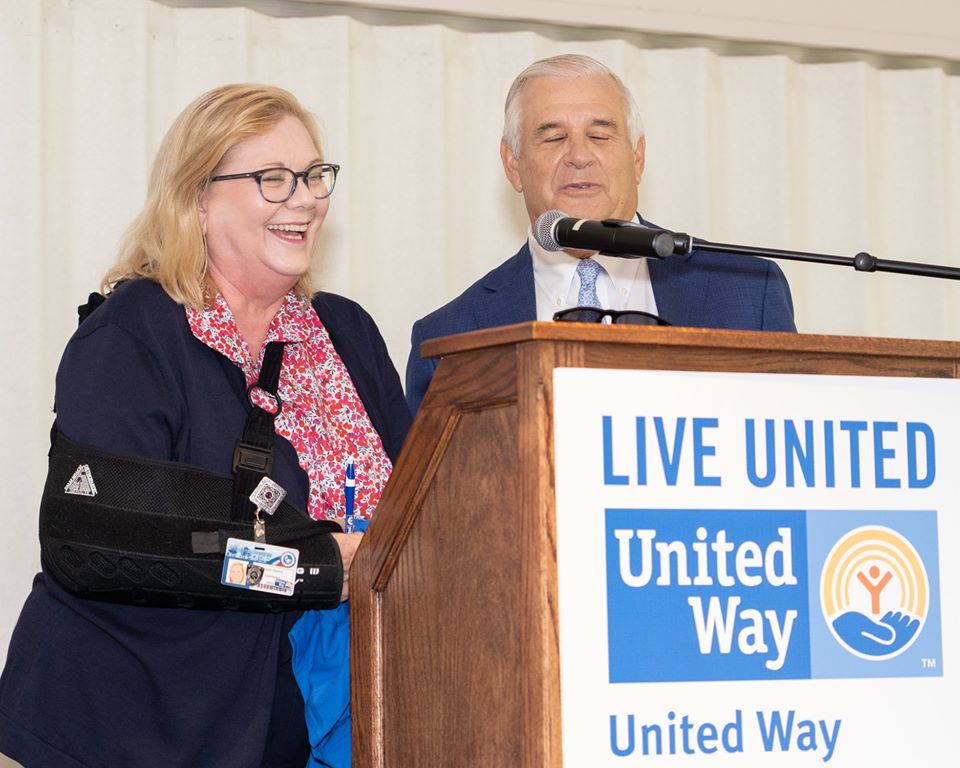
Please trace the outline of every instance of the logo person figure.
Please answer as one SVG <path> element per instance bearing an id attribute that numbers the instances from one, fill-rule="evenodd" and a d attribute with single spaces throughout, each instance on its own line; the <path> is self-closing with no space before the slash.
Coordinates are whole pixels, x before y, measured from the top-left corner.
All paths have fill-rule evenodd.
<path id="1" fill-rule="evenodd" d="M 880 570 L 878 566 L 874 564 L 869 568 L 869 578 L 864 575 L 863 571 L 858 571 L 857 577 L 871 595 L 871 613 L 874 615 L 880 615 L 880 594 L 892 578 L 892 573 L 888 571 L 877 581 L 880 574 Z"/>

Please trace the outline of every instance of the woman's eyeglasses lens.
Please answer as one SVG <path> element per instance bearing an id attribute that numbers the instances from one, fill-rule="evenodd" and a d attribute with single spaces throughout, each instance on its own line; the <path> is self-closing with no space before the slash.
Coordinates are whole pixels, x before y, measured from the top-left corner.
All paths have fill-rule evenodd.
<path id="1" fill-rule="evenodd" d="M 267 202 L 282 203 L 289 199 L 294 193 L 299 174 L 285 168 L 275 168 L 263 172 L 259 177 L 259 182 L 261 193 Z M 334 166 L 324 164 L 312 166 L 306 170 L 304 178 L 307 187 L 316 199 L 321 199 L 327 197 L 332 193 L 336 178 L 336 170 Z"/>

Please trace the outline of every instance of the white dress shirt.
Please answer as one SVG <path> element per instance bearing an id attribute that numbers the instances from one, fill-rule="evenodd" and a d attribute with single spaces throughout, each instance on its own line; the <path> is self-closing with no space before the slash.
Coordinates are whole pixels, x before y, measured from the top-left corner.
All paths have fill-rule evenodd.
<path id="1" fill-rule="evenodd" d="M 617 310 L 637 310 L 658 314 L 646 258 L 630 259 L 594 253 L 593 258 L 602 267 L 597 279 L 596 289 L 601 306 L 606 309 Z M 545 251 L 533 237 L 532 228 L 528 235 L 528 244 L 532 255 L 538 320 L 551 321 L 555 312 L 577 306 L 580 282 L 575 270 L 580 260 L 562 251 Z"/>

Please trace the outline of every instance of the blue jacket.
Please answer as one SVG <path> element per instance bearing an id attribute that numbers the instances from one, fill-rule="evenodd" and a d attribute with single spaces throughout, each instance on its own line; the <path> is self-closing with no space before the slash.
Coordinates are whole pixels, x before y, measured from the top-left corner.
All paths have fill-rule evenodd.
<path id="1" fill-rule="evenodd" d="M 29 766 L 255 766 L 284 763 L 268 754 L 292 743 L 300 756 L 307 749 L 302 700 L 289 669 L 290 649 L 287 633 L 301 613 L 265 614 L 136 607 L 74 598 L 42 573 L 37 576 L 14 633 L 0 685 L 0 751 Z M 118 452 L 187 463 L 229 476 L 233 446 L 242 431 L 247 411 L 244 376 L 237 366 L 193 337 L 183 311 L 152 281 L 137 280 L 124 285 L 81 325 L 66 347 L 56 379 L 56 426 L 69 438 Z M 395 461 L 410 421 L 398 377 L 372 319 L 354 301 L 323 292 L 312 301 L 348 371 L 388 455 Z M 308 481 L 289 442 L 277 436 L 272 477 L 286 489 L 292 505 L 307 509 Z"/>
<path id="2" fill-rule="evenodd" d="M 659 315 L 675 326 L 750 330 L 795 331 L 792 300 L 786 279 L 776 264 L 760 258 L 730 255 L 696 248 L 692 253 L 661 260 L 648 259 L 648 267 Z M 412 346 L 406 372 L 406 395 L 411 411 L 416 414 L 437 365 L 436 359 L 420 357 L 420 344 L 428 339 L 486 328 L 536 320 L 537 316 L 532 256 L 525 243 L 518 253 L 474 283 L 455 299 L 415 323 L 412 332 Z"/>

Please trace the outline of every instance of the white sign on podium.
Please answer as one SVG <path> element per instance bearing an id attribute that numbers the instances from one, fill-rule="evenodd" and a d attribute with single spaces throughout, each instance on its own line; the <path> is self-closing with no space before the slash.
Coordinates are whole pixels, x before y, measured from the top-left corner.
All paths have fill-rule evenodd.
<path id="1" fill-rule="evenodd" d="M 863 766 L 946 765 L 957 759 L 953 730 L 960 693 L 958 618 L 960 607 L 960 382 L 951 380 L 583 369 L 554 370 L 554 422 L 563 753 L 566 766 Z"/>

